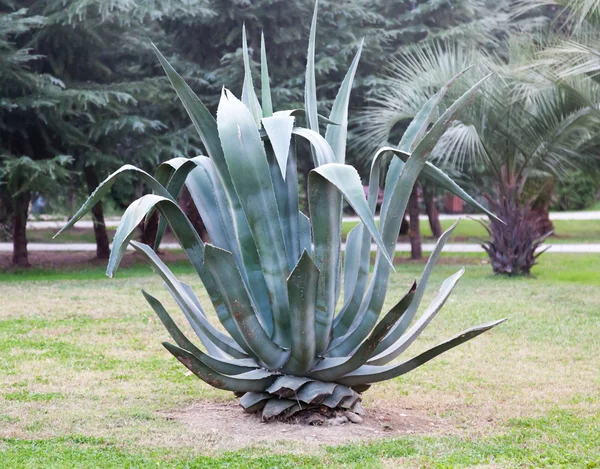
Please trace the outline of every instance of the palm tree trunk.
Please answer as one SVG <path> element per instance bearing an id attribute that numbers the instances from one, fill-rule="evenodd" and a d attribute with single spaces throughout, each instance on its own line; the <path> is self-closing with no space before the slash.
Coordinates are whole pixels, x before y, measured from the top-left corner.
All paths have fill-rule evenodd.
<path id="1" fill-rule="evenodd" d="M 427 190 L 427 187 L 423 187 L 423 192 L 425 207 L 429 222 L 432 233 L 435 238 L 439 238 L 443 232 L 439 217 L 439 213 L 436 206 L 434 194 L 433 190 Z"/>
<path id="2" fill-rule="evenodd" d="M 30 192 L 25 191 L 14 198 L 13 225 L 12 229 L 13 251 L 13 255 L 12 262 L 13 266 L 24 267 L 29 267 L 27 245 L 26 227 L 27 221 L 30 198 L 31 197 Z"/>
<path id="3" fill-rule="evenodd" d="M 99 259 L 109 259 L 110 254 L 109 240 L 105 224 L 102 201 L 100 201 L 92 208 L 93 226 L 96 243 L 96 257 Z M 92 166 L 86 166 L 84 170 L 88 191 L 91 193 L 98 187 L 99 183 L 98 177 L 95 168 Z"/>
<path id="4" fill-rule="evenodd" d="M 419 215 L 418 192 L 418 186 L 416 183 L 413 187 L 408 204 L 408 213 L 410 218 L 409 225 L 409 234 L 411 246 L 411 259 L 422 259 L 422 246 L 420 230 Z"/>

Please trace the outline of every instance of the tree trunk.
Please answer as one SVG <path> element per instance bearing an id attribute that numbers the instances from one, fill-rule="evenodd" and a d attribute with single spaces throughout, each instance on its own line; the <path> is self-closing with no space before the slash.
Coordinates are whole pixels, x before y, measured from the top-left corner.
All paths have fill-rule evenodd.
<path id="1" fill-rule="evenodd" d="M 186 187 L 184 187 L 179 198 L 179 202 L 183 210 L 190 221 L 204 242 L 208 242 L 209 238 L 204 224 L 197 209 L 189 192 Z"/>
<path id="2" fill-rule="evenodd" d="M 103 211 L 103 206 L 101 200 L 91 209 L 93 220 L 93 226 L 96 243 L 96 257 L 99 259 L 108 259 L 110 255 L 109 239 L 107 233 Z M 95 168 L 92 166 L 86 166 L 84 170 L 85 177 L 88 190 L 91 193 L 98 187 L 99 183 L 98 177 Z"/>
<path id="3" fill-rule="evenodd" d="M 29 267 L 27 245 L 26 227 L 28 214 L 29 205 L 31 194 L 27 191 L 25 191 L 14 198 L 13 227 L 12 231 L 13 249 L 13 255 L 12 262 L 13 266 L 24 267 Z"/>
<path id="4" fill-rule="evenodd" d="M 420 230 L 419 215 L 418 192 L 418 185 L 415 184 L 411 193 L 408 204 L 408 213 L 410 218 L 409 225 L 409 234 L 411 246 L 411 259 L 422 259 L 422 247 Z"/>
<path id="5" fill-rule="evenodd" d="M 423 193 L 426 211 L 428 218 L 430 227 L 433 234 L 436 239 L 441 237 L 440 236 L 444 233 L 440 222 L 439 215 L 435 202 L 435 199 L 433 191 L 424 189 Z"/>

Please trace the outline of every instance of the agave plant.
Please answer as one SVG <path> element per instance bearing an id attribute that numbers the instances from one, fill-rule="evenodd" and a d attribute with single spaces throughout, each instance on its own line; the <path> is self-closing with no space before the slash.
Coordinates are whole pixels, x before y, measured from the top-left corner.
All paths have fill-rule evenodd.
<path id="1" fill-rule="evenodd" d="M 418 283 L 414 283 L 381 320 L 399 227 L 413 186 L 420 172 L 472 204 L 477 203 L 441 171 L 427 162 L 427 157 L 455 114 L 479 90 L 480 82 L 469 90 L 436 119 L 437 110 L 448 88 L 438 91 L 417 115 L 398 148 L 384 147 L 373 158 L 368 201 L 355 168 L 344 164 L 350 92 L 361 52 L 360 47 L 340 88 L 328 119 L 317 114 L 314 62 L 316 7 L 309 40 L 305 110 L 272 111 L 264 38 L 261 61 L 262 105 L 254 91 L 244 30 L 243 54 L 246 73 L 241 102 L 228 89 L 222 92 L 216 119 L 157 50 L 158 57 L 201 137 L 208 155 L 189 159 L 175 158 L 160 165 L 154 177 L 128 164 L 105 180 L 64 228 L 74 225 L 110 188 L 117 176 L 126 171 L 137 173 L 153 192 L 134 201 L 125 212 L 116 233 L 106 274 L 113 276 L 129 243 L 148 259 L 185 315 L 204 349 L 194 344 L 181 331 L 159 300 L 143 291 L 145 297 L 177 345 L 163 344 L 179 361 L 207 384 L 236 393 L 245 411 L 261 411 L 264 419 L 292 413 L 315 405 L 356 410 L 363 392 L 373 383 L 394 378 L 412 370 L 440 354 L 496 326 L 501 320 L 470 329 L 411 359 L 397 364 L 390 363 L 410 346 L 439 311 L 463 273 L 463 269 L 445 280 L 433 302 L 410 329 L 422 299 L 427 281 L 453 226 L 441 237 Z M 177 279 L 150 246 L 132 241 L 137 225 L 156 210 L 162 216 L 155 248 L 168 223 L 203 283 L 225 334 L 212 324 L 191 288 Z M 299 210 L 296 159 L 309 156 L 296 154 L 297 139 L 309 141 L 315 167 L 308 177 L 309 218 Z M 210 244 L 202 241 L 176 202 L 178 192 L 186 184 L 208 230 Z M 384 153 L 395 155 L 388 171 L 379 227 L 374 218 Z M 344 198 L 360 218 L 360 223 L 349 233 L 342 257 L 342 206 Z M 307 128 L 297 126 L 296 117 L 306 116 Z M 377 252 L 370 276 L 372 240 Z M 319 131 L 319 123 L 327 124 L 324 138 Z"/>

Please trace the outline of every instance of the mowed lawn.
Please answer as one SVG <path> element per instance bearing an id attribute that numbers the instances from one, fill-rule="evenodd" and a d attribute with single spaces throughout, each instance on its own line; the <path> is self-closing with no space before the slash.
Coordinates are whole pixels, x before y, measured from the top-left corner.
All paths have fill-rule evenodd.
<path id="1" fill-rule="evenodd" d="M 364 407 L 402 409 L 440 421 L 442 430 L 418 432 L 398 438 L 333 446 L 308 445 L 301 443 L 268 441 L 228 452 L 226 438 L 219 434 L 197 435 L 181 421 L 167 418 L 165 413 L 184 410 L 197 402 L 232 402 L 232 395 L 204 385 L 164 350 L 160 343 L 169 337 L 139 292 L 143 288 L 156 295 L 176 311 L 157 277 L 143 265 L 120 271 L 114 280 L 103 278 L 100 268 L 66 273 L 38 271 L 22 274 L 0 273 L 0 468 L 125 468 L 368 467 L 589 468 L 600 467 L 600 256 L 545 254 L 534 271 L 537 278 L 507 279 L 494 277 L 481 256 L 446 257 L 430 279 L 429 299 L 443 280 L 461 267 L 456 262 L 468 262 L 466 273 L 446 306 L 407 354 L 411 356 L 471 326 L 507 316 L 509 321 L 402 377 L 373 387 L 364 394 Z M 419 274 L 423 264 L 398 264 L 386 305 L 391 306 Z M 179 263 L 175 270 L 181 279 L 193 285 L 206 306 L 206 296 L 189 268 Z"/>

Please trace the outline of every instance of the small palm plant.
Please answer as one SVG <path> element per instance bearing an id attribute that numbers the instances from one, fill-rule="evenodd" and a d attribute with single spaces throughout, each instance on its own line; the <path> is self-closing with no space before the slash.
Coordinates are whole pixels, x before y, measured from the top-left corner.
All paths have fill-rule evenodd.
<path id="1" fill-rule="evenodd" d="M 309 40 L 305 110 L 272 112 L 264 38 L 261 65 L 262 107 L 254 91 L 244 30 L 243 54 L 246 73 L 241 102 L 228 89 L 222 92 L 216 120 L 159 52 L 158 57 L 203 140 L 208 155 L 188 159 L 176 158 L 159 165 L 155 177 L 127 164 L 108 178 L 96 190 L 63 230 L 77 222 L 110 188 L 117 176 L 126 171 L 137 173 L 153 191 L 132 203 L 124 214 L 116 233 L 106 274 L 113 276 L 129 243 L 150 261 L 188 320 L 204 349 L 200 349 L 183 334 L 161 303 L 148 293 L 142 292 L 176 343 L 163 344 L 177 359 L 207 384 L 236 393 L 246 412 L 262 411 L 263 419 L 289 415 L 314 405 L 357 410 L 360 406 L 360 394 L 373 383 L 394 378 L 412 370 L 440 354 L 496 326 L 501 320 L 470 329 L 411 359 L 394 365 L 390 363 L 413 343 L 443 305 L 463 273 L 463 269 L 444 281 L 435 299 L 411 328 L 429 277 L 453 226 L 441 237 L 426 266 L 421 279 L 379 320 L 388 286 L 398 231 L 413 186 L 420 172 L 472 203 L 477 204 L 445 174 L 427 162 L 428 155 L 456 113 L 479 89 L 481 82 L 470 89 L 436 119 L 437 110 L 448 88 L 441 89 L 419 112 L 398 148 L 382 148 L 373 159 L 368 201 L 355 168 L 344 163 L 349 95 L 361 52 L 360 47 L 340 88 L 328 119 L 317 114 L 314 62 L 316 7 Z M 177 279 L 150 246 L 132 241 L 137 225 L 156 210 L 162 215 L 155 247 L 168 223 L 203 283 L 225 333 L 213 326 L 191 288 Z M 299 210 L 296 159 L 296 140 L 308 140 L 315 167 L 308 177 L 309 218 Z M 202 241 L 175 200 L 184 183 L 188 187 L 209 233 L 211 244 Z M 396 154 L 388 172 L 379 228 L 373 220 L 384 153 Z M 360 223 L 349 233 L 342 260 L 342 205 L 344 198 L 360 218 Z M 308 128 L 296 127 L 296 117 L 305 114 Z M 378 250 L 371 275 L 371 240 Z M 324 138 L 319 132 L 319 121 L 328 125 Z M 337 307 L 344 280 L 341 307 Z"/>

